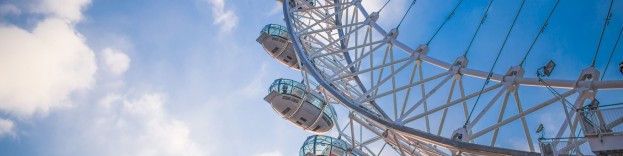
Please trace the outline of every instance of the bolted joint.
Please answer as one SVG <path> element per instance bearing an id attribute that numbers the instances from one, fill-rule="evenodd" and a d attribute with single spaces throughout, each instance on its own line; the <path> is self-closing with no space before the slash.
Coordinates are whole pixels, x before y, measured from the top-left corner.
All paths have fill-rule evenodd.
<path id="1" fill-rule="evenodd" d="M 386 138 L 387 138 L 389 129 L 386 129 L 382 134 L 383 137 Z"/>
<path id="2" fill-rule="evenodd" d="M 468 136 L 469 134 L 466 128 L 465 127 L 461 127 L 454 131 L 452 136 L 451 139 L 457 141 L 464 142 L 468 142 L 468 137 L 470 136 Z"/>
<path id="3" fill-rule="evenodd" d="M 514 81 L 518 78 L 524 77 L 523 76 L 525 72 L 524 70 L 521 66 L 517 65 L 519 66 L 514 66 L 510 67 L 508 71 L 505 74 L 502 79 L 502 84 L 503 84 L 508 87 L 506 87 L 508 91 L 516 91 L 517 87 L 519 87 L 519 85 Z"/>
<path id="4" fill-rule="evenodd" d="M 594 90 L 592 87 L 592 82 L 597 81 L 599 81 L 600 73 L 596 68 L 592 67 L 588 67 L 584 69 L 583 69 L 578 79 L 575 84 L 574 88 L 577 89 L 583 90 L 586 89 Z M 588 87 L 581 89 L 577 87 L 578 83 L 583 81 L 586 82 L 586 81 L 591 82 Z"/>
<path id="5" fill-rule="evenodd" d="M 462 76 L 464 75 L 458 74 L 454 74 L 453 77 L 454 80 L 458 80 L 462 79 Z"/>
<path id="6" fill-rule="evenodd" d="M 578 77 L 578 81 L 593 81 L 598 80 L 598 79 L 600 76 L 600 72 L 596 69 L 593 67 L 590 67 L 583 69 L 579 78 Z"/>
<path id="7" fill-rule="evenodd" d="M 468 63 L 468 61 L 466 57 L 465 56 L 461 56 L 457 58 L 454 63 L 453 66 L 466 67 Z"/>
<path id="8" fill-rule="evenodd" d="M 389 33 L 388 33 L 386 37 L 389 38 L 396 39 L 398 37 L 399 33 L 398 29 L 394 28 L 392 29 L 391 29 Z"/>
<path id="9" fill-rule="evenodd" d="M 506 72 L 505 76 L 512 76 L 519 77 L 523 77 L 524 73 L 525 73 L 524 69 L 520 66 L 512 66 L 512 68 L 511 66 L 507 72 Z"/>
<path id="10" fill-rule="evenodd" d="M 369 24 L 373 22 L 376 22 L 377 21 L 379 17 L 379 13 L 378 12 L 374 12 L 370 14 L 369 15 L 365 21 L 365 23 Z"/>
<path id="11" fill-rule="evenodd" d="M 416 65 L 420 66 L 422 63 L 422 61 L 420 57 L 422 54 L 418 53 L 414 53 L 412 56 L 415 60 Z"/>
<path id="12" fill-rule="evenodd" d="M 456 73 L 457 74 L 461 74 L 460 71 L 461 68 L 465 68 L 467 66 L 468 62 L 466 57 L 465 56 L 462 56 L 458 57 L 452 65 L 449 70 Z"/>
<path id="13" fill-rule="evenodd" d="M 511 92 L 516 91 L 519 86 L 515 81 L 518 78 L 524 77 L 523 76 L 525 72 L 523 68 L 521 66 L 517 65 L 518 66 L 513 66 L 509 68 L 509 69 L 503 77 L 502 80 L 503 83 L 506 87 L 508 89 L 506 90 Z"/>
<path id="14" fill-rule="evenodd" d="M 416 52 L 422 54 L 427 54 L 429 50 L 429 49 L 428 45 L 424 44 L 420 44 L 415 51 Z"/>
<path id="15" fill-rule="evenodd" d="M 404 122 L 402 120 L 398 119 L 394 122 L 394 123 L 398 125 L 404 125 Z"/>

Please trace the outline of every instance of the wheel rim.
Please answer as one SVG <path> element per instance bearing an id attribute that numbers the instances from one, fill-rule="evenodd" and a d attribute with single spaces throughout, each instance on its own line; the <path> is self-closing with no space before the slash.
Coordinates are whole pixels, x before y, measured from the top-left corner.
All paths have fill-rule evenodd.
<path id="1" fill-rule="evenodd" d="M 414 151 L 424 154 L 446 154 L 459 152 L 478 154 L 506 154 L 517 155 L 534 154 L 538 147 L 533 147 L 535 135 L 528 132 L 526 117 L 543 108 L 561 102 L 559 97 L 548 98 L 531 107 L 522 108 L 521 97 L 517 90 L 529 86 L 547 88 L 536 78 L 524 78 L 521 67 L 517 66 L 512 68 L 505 74 L 494 74 L 490 77 L 494 82 L 486 87 L 483 92 L 473 91 L 466 93 L 463 84 L 464 77 L 487 79 L 488 72 L 467 67 L 466 58 L 460 57 L 452 64 L 427 56 L 427 47 L 423 46 L 413 49 L 395 38 L 399 33 L 395 30 L 386 31 L 375 22 L 378 17 L 375 13 L 369 15 L 358 0 L 340 2 L 318 1 L 314 7 L 292 7 L 299 10 L 292 10 L 288 5 L 289 1 L 284 2 L 283 8 L 287 26 L 300 61 L 308 73 L 329 93 L 343 105 L 353 112 L 349 117 L 352 132 L 353 122 L 359 123 L 383 140 L 390 144 L 402 154 Z M 453 140 L 451 136 L 441 134 L 447 129 L 460 130 L 460 126 L 450 127 L 442 121 L 437 123 L 426 121 L 426 130 L 418 129 L 410 123 L 418 120 L 429 120 L 428 116 L 434 114 L 447 114 L 447 108 L 464 107 L 465 117 L 464 122 L 467 118 L 467 102 L 480 95 L 491 94 L 492 99 L 479 104 L 482 108 L 474 112 L 472 120 L 466 125 L 470 132 L 466 132 L 465 142 Z M 545 79 L 551 87 L 566 89 L 560 96 L 567 97 L 575 94 L 580 95 L 572 104 L 581 108 L 587 100 L 595 96 L 596 90 L 623 88 L 623 80 L 605 81 L 590 80 L 586 81 Z M 521 122 L 523 129 L 518 135 L 524 135 L 531 150 L 525 151 L 504 147 L 493 147 L 487 144 L 473 140 L 493 132 L 495 137 L 503 127 L 514 121 Z M 444 93 L 435 93 L 446 84 L 451 85 L 448 98 L 443 100 L 442 104 L 428 105 L 431 96 Z M 496 114 L 497 123 L 487 124 L 480 121 L 495 105 L 502 105 L 500 113 Z M 579 128 L 577 121 L 560 127 L 558 136 L 567 133 L 575 134 Z M 422 65 L 431 65 L 446 71 L 423 77 Z M 513 105 L 506 101 L 514 101 L 521 113 L 516 112 L 508 117 L 503 117 L 505 108 Z M 580 139 L 567 142 L 557 150 L 563 152 L 568 151 L 577 144 L 584 143 Z M 413 89 L 420 89 L 420 98 L 416 100 L 409 100 Z M 343 133 L 353 145 L 363 144 L 364 140 L 355 141 L 353 132 L 350 137 Z M 378 106 L 384 101 L 390 101 L 392 107 Z M 424 85 L 434 84 L 433 90 L 426 90 Z M 406 73 L 408 80 L 398 80 Z M 575 111 L 563 110 L 559 108 L 573 116 Z M 369 78 L 369 84 L 364 83 L 365 78 Z M 417 109 L 423 109 L 422 113 L 416 113 Z M 593 72 L 592 68 L 587 68 L 588 73 Z M 491 144 L 495 145 L 495 139 L 491 139 Z M 405 94 L 400 100 L 400 93 Z M 434 147 L 441 147 L 446 149 L 438 149 Z M 454 98 L 459 94 L 461 98 Z M 431 128 L 438 126 L 437 130 Z M 514 72 L 519 74 L 507 74 Z"/>

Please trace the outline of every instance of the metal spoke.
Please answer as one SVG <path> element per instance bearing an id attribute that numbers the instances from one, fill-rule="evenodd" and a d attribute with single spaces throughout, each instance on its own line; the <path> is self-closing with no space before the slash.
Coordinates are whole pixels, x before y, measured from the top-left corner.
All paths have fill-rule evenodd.
<path id="1" fill-rule="evenodd" d="M 469 139 L 467 140 L 471 140 L 479 137 L 499 127 L 507 124 L 513 121 L 525 116 L 542 108 L 561 99 L 559 98 L 563 98 L 568 96 L 574 93 L 575 92 L 574 90 L 570 90 L 560 95 L 563 97 L 555 97 L 535 106 L 528 109 L 522 113 L 520 114 L 515 115 L 495 124 L 490 126 L 489 127 L 482 130 L 471 135 Z"/>
<path id="2" fill-rule="evenodd" d="M 497 122 L 500 122 L 502 119 L 503 118 L 506 107 L 510 93 L 510 92 L 507 91 L 503 100 L 502 106 L 500 110 L 500 114 L 499 114 Z M 496 128 L 494 131 L 492 140 L 490 144 L 490 146 L 495 146 L 495 144 L 499 130 L 499 128 Z"/>
<path id="3" fill-rule="evenodd" d="M 438 111 L 459 103 L 475 97 L 479 94 L 479 91 L 476 91 L 476 92 L 464 97 L 460 99 L 455 100 L 449 103 L 447 103 L 441 106 L 439 106 L 428 111 L 429 112 L 424 112 L 410 118 L 405 119 L 404 122 L 405 124 L 418 119 L 427 115 L 429 115 Z M 496 84 L 483 90 L 482 93 L 485 93 L 495 89 L 503 85 L 500 84 Z"/>
<path id="4" fill-rule="evenodd" d="M 380 155 L 387 144 L 400 155 L 529 155 L 538 150 L 534 147 L 528 120 L 534 120 L 544 108 L 561 100 L 563 107 L 555 107 L 556 111 L 565 112 L 565 119 L 559 129 L 555 129 L 557 138 L 570 137 L 559 145 L 565 145 L 563 149 L 555 149 L 562 154 L 591 154 L 578 149 L 587 139 L 576 139 L 577 132 L 582 129 L 582 119 L 574 109 L 582 107 L 587 99 L 582 97 L 584 93 L 607 89 L 623 90 L 623 80 L 594 81 L 524 78 L 522 74 L 495 73 L 467 67 L 466 63 L 459 65 L 426 55 L 429 51 L 428 44 L 421 43 L 422 47 L 415 49 L 403 43 L 415 44 L 419 43 L 403 42 L 391 33 L 396 31 L 387 31 L 377 22 L 378 18 L 386 18 L 378 13 L 365 10 L 360 0 L 314 0 L 311 6 L 307 0 L 283 0 L 283 6 L 285 19 L 289 34 L 290 41 L 299 62 L 303 65 L 302 72 L 309 74 L 315 79 L 324 95 L 348 109 L 349 120 L 340 124 L 334 119 L 338 134 L 349 143 L 349 149 L 364 150 L 370 155 Z M 564 88 L 566 93 L 541 101 L 537 105 L 522 104 L 521 99 L 529 99 L 529 96 L 520 97 L 517 89 L 523 86 L 535 86 L 535 88 Z M 509 134 L 507 130 L 519 128 L 508 123 L 520 120 L 524 134 L 517 133 L 512 135 L 525 137 L 530 152 L 519 150 L 496 140 Z M 447 136 L 441 134 L 451 128 L 459 128 L 450 126 L 462 118 L 451 113 L 462 111 L 466 120 L 473 119 L 467 122 L 464 142 L 453 139 L 453 134 Z M 481 89 L 463 85 L 463 76 L 475 79 L 490 79 L 496 85 L 486 86 Z M 478 96 L 488 97 L 488 103 L 484 106 L 468 109 L 467 102 Z M 517 113 L 506 111 L 511 92 L 517 107 Z M 572 106 L 563 99 L 577 92 L 579 97 Z M 449 79 L 453 78 L 447 94 L 435 95 L 443 86 L 444 93 Z M 479 122 L 492 115 L 497 116 L 497 120 Z M 379 151 L 372 152 L 367 146 L 376 146 Z M 407 124 L 416 120 L 425 122 L 423 124 Z M 489 133 L 486 140 L 475 139 Z M 440 115 L 439 120 L 428 117 L 432 115 Z M 359 124 L 360 131 L 355 133 L 355 124 Z M 445 97 L 445 100 L 433 99 L 437 96 Z M 420 93 L 411 93 L 412 89 L 418 89 Z M 623 118 L 608 124 L 623 122 Z M 440 49 L 432 49 L 437 55 Z M 435 132 L 431 132 L 431 123 Z M 505 97 L 500 102 L 503 92 Z M 474 82 L 469 78 L 467 83 Z M 455 93 L 459 89 L 460 96 Z M 430 90 L 425 89 L 428 84 Z M 449 17 L 456 12 L 452 11 Z M 379 142 L 386 143 L 381 146 Z"/>
<path id="5" fill-rule="evenodd" d="M 522 124 L 524 131 L 526 139 L 529 145 L 530 151 L 533 152 L 535 151 L 533 143 L 532 138 L 530 135 L 528 128 L 526 118 L 525 120 L 525 116 L 522 116 L 521 119 Z M 514 97 L 517 107 L 519 115 L 523 113 L 523 111 L 519 97 L 517 89 L 515 92 L 514 90 Z"/>
<path id="6" fill-rule="evenodd" d="M 405 114 L 401 115 L 400 120 L 402 120 L 407 116 L 413 112 L 418 106 L 424 102 L 422 101 L 424 101 L 432 95 L 442 86 L 452 77 L 451 75 L 447 75 L 439 84 L 430 91 L 423 97 L 411 107 L 410 107 Z"/>
<path id="7" fill-rule="evenodd" d="M 448 109 L 449 108 L 444 108 L 444 110 L 441 120 L 441 122 L 440 122 L 437 134 L 438 136 L 440 135 L 443 128 L 446 116 Z M 449 94 L 447 98 L 446 103 L 449 103 L 452 97 L 454 90 L 455 85 L 457 80 L 453 80 L 450 88 Z"/>

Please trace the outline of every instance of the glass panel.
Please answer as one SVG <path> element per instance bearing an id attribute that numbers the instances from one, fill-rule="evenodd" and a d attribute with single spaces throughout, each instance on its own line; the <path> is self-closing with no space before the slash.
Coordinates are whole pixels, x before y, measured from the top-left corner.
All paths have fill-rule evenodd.
<path id="1" fill-rule="evenodd" d="M 281 94 L 285 94 L 295 96 L 301 98 L 306 97 L 305 100 L 314 106 L 319 109 L 321 109 L 323 105 L 325 105 L 324 97 L 322 95 L 318 95 L 306 92 L 306 87 L 304 84 L 297 81 L 286 79 L 278 79 L 273 82 L 269 88 L 269 92 L 275 91 Z M 334 113 L 333 113 L 329 107 L 324 107 L 326 108 L 321 111 L 323 111 L 323 115 L 330 117 L 331 121 L 329 122 L 332 122 Z"/>
<path id="2" fill-rule="evenodd" d="M 347 149 L 348 145 L 342 140 L 331 137 L 318 135 L 314 135 L 307 138 L 309 139 L 306 140 L 301 148 L 300 155 L 303 156 L 306 154 L 310 153 L 315 155 L 332 156 L 346 156 Z"/>
<path id="3" fill-rule="evenodd" d="M 285 39 L 289 39 L 287 28 L 287 27 L 275 24 L 269 24 L 265 26 L 260 33 L 266 33 L 270 35 L 275 36 L 281 37 Z"/>
<path id="4" fill-rule="evenodd" d="M 310 7 L 316 6 L 314 5 L 317 4 L 317 0 L 290 0 L 289 4 L 290 4 L 289 6 L 294 9 L 303 9 L 305 6 L 305 8 Z M 299 8 L 295 8 L 298 4 Z"/>
<path id="5" fill-rule="evenodd" d="M 331 123 L 333 123 L 334 115 L 335 117 L 335 112 L 331 111 L 333 110 L 329 108 L 331 106 L 327 106 L 323 111 L 326 116 L 329 117 Z"/>

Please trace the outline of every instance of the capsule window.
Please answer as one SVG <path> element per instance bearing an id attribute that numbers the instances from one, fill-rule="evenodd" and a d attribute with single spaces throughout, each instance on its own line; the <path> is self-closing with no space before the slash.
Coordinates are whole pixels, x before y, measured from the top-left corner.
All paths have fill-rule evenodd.
<path id="1" fill-rule="evenodd" d="M 302 117 L 301 117 L 300 120 L 304 122 L 308 121 L 304 118 Z"/>
<path id="2" fill-rule="evenodd" d="M 298 121 L 295 122 L 299 125 L 302 125 L 302 123 Z"/>
<path id="3" fill-rule="evenodd" d="M 288 107 L 281 112 L 283 114 L 287 114 L 291 109 Z"/>
<path id="4" fill-rule="evenodd" d="M 323 126 L 317 126 L 311 131 L 316 131 L 322 127 Z"/>
<path id="5" fill-rule="evenodd" d="M 293 58 L 289 56 L 287 56 L 285 57 L 291 60 Z"/>
<path id="6" fill-rule="evenodd" d="M 289 63 L 289 61 L 285 59 L 282 60 L 286 63 Z"/>
<path id="7" fill-rule="evenodd" d="M 279 51 L 277 50 L 281 49 L 279 47 L 275 47 L 272 51 L 271 49 L 271 53 L 275 53 Z"/>
<path id="8" fill-rule="evenodd" d="M 323 115 L 322 117 L 325 121 L 327 124 L 328 125 L 332 125 L 332 123 L 330 119 Z"/>

